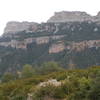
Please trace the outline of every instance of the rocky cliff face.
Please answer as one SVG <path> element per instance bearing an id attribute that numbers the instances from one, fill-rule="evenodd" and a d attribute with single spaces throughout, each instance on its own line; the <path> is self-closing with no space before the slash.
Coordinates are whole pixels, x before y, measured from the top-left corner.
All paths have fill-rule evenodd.
<path id="1" fill-rule="evenodd" d="M 8 22 L 4 31 L 4 37 L 8 37 L 12 35 L 12 33 L 14 38 L 11 37 L 10 41 L 4 41 L 0 42 L 0 46 L 16 48 L 17 49 L 27 49 L 27 45 L 32 43 L 36 43 L 37 45 L 48 44 L 51 40 L 54 41 L 62 41 L 65 36 L 68 40 L 68 41 L 72 41 L 75 38 L 75 40 L 77 40 L 75 37 L 80 37 L 82 38 L 77 38 L 80 39 L 81 39 L 83 40 L 79 42 L 70 43 L 70 44 L 66 46 L 58 43 L 56 45 L 55 43 L 51 45 L 49 49 L 49 53 L 57 53 L 62 51 L 66 49 L 74 50 L 79 51 L 83 50 L 87 47 L 88 48 L 94 47 L 98 47 L 99 45 L 96 46 L 97 42 L 98 44 L 99 39 L 97 40 L 93 39 L 93 36 L 98 33 L 99 33 L 100 29 L 99 25 L 98 24 L 99 21 L 97 21 L 99 19 L 100 13 L 98 13 L 96 17 L 95 17 L 97 22 L 90 22 L 88 21 L 91 20 L 93 21 L 93 17 L 89 15 L 84 12 L 59 12 L 54 14 L 56 15 L 50 18 L 52 19 L 48 20 L 48 23 L 43 23 L 39 24 L 31 22 Z M 86 41 L 87 36 L 83 35 L 88 33 L 91 35 L 87 37 L 92 37 L 90 40 Z M 64 23 L 56 23 L 54 22 L 59 22 L 59 21 L 63 22 L 64 20 Z M 87 27 L 90 27 L 90 29 L 87 29 Z M 81 33 L 84 37 L 81 37 Z M 80 23 L 80 21 L 81 21 L 83 22 Z M 25 34 L 22 35 L 22 33 L 23 33 Z M 70 20 L 72 22 L 69 22 Z M 18 39 L 21 38 L 21 40 Z M 17 34 L 18 33 L 19 33 L 21 34 Z M 68 39 L 70 38 L 71 40 Z M 68 22 L 66 22 L 67 20 Z M 76 22 L 77 20 L 78 22 Z M 51 23 L 52 21 L 53 23 Z M 84 32 L 86 33 L 83 33 Z M 91 40 L 92 39 L 94 40 Z"/>
<path id="2" fill-rule="evenodd" d="M 88 14 L 84 12 L 64 12 L 66 11 L 62 12 L 55 13 L 55 15 L 49 19 L 47 23 L 43 23 L 39 24 L 32 22 L 8 22 L 4 31 L 3 35 L 0 39 L 0 66 L 3 66 L 0 70 L 5 71 L 12 71 L 18 69 L 16 68 L 20 69 L 24 64 L 40 64 L 46 61 L 56 61 L 60 63 L 65 67 L 70 68 L 74 66 L 77 66 L 81 68 L 86 67 L 92 65 L 100 65 L 100 60 L 99 62 L 100 56 L 100 13 L 97 14 L 97 16 L 91 16 Z"/>
<path id="3" fill-rule="evenodd" d="M 63 12 L 57 12 L 54 14 L 55 15 L 51 17 L 48 21 L 49 23 L 58 22 L 76 22 L 74 21 L 78 22 L 89 21 L 94 21 L 92 22 L 99 21 L 100 21 L 100 13 L 97 14 L 97 16 L 92 16 L 88 14 L 85 12 L 75 11 L 71 12 L 65 11 L 61 11 Z"/>
<path id="4" fill-rule="evenodd" d="M 86 50 L 84 49 L 94 48 L 98 49 L 100 46 L 100 40 L 88 40 L 90 41 L 85 40 L 85 41 L 78 42 L 70 43 L 70 45 L 68 45 L 67 44 L 66 49 L 72 50 L 71 51 L 73 50 L 74 51 L 80 52 Z"/>
<path id="5" fill-rule="evenodd" d="M 28 38 L 21 40 L 20 41 L 15 39 L 11 39 L 11 40 L 7 42 L 3 41 L 5 42 L 0 42 L 0 46 L 6 47 L 10 47 L 18 49 L 27 49 L 27 45 L 32 43 L 36 43 L 38 45 L 46 44 L 50 42 L 51 38 L 53 40 L 58 40 L 64 37 L 64 35 L 58 35 L 54 36 L 47 36 L 39 37 L 41 36 L 37 37 L 34 37 Z"/>
<path id="6" fill-rule="evenodd" d="M 80 22 L 89 21 L 96 22 L 100 22 L 100 12 L 98 12 L 97 16 L 92 16 L 86 13 L 87 12 L 74 11 L 70 12 L 66 11 L 61 11 L 63 12 L 55 12 L 54 17 L 53 15 L 50 19 L 49 18 L 47 22 L 50 23 L 54 23 L 65 22 L 63 23 L 68 22 Z M 43 28 L 42 23 L 40 26 L 38 23 L 32 22 L 22 22 L 10 21 L 12 22 L 8 22 L 4 30 L 4 35 L 6 35 L 6 36 L 10 34 L 13 34 L 17 33 L 21 31 L 34 32 L 38 31 L 42 31 L 41 28 L 42 26 Z M 45 26 L 45 30 L 48 30 L 49 32 L 50 26 Z M 57 31 L 56 29 L 55 32 Z M 9 34 L 7 34 L 8 32 Z M 56 26 L 57 28 L 57 25 Z"/>
<path id="7" fill-rule="evenodd" d="M 10 21 L 12 22 L 8 22 L 4 30 L 4 36 L 6 34 L 7 36 L 7 33 L 12 34 L 14 34 L 21 31 L 32 31 L 33 32 L 37 30 L 37 25 L 39 24 L 32 22 L 20 22 Z"/>
<path id="8" fill-rule="evenodd" d="M 49 49 L 49 53 L 57 53 L 61 52 L 65 50 L 68 50 L 78 52 L 84 51 L 86 49 L 96 48 L 97 50 L 100 46 L 100 40 L 91 40 L 87 41 L 86 39 L 86 41 L 76 42 L 72 42 L 68 45 L 65 46 L 64 43 L 59 43 L 59 42 L 55 44 L 52 44 L 50 48 Z"/>

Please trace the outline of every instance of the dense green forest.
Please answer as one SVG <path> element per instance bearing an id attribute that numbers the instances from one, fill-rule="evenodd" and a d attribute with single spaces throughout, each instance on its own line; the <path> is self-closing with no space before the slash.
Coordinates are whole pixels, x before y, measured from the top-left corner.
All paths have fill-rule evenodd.
<path id="1" fill-rule="evenodd" d="M 10 73 L 6 73 L 1 77 L 0 90 L 0 100 L 100 100 L 100 66 L 92 66 L 86 69 L 74 69 L 68 70 L 61 67 L 62 66 L 55 62 L 45 62 L 40 66 L 36 67 L 38 66 L 33 67 L 33 66 L 28 64 L 24 65 L 22 70 L 21 71 L 17 71 L 16 74 Z M 49 83 L 47 82 L 50 80 L 56 80 L 55 84 L 51 83 L 43 85 L 39 85 L 45 82 Z M 59 83 L 61 84 L 58 84 Z"/>

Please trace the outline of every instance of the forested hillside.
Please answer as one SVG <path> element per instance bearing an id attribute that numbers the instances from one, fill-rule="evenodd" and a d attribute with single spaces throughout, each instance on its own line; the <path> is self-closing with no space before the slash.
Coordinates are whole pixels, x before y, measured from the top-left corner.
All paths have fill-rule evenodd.
<path id="1" fill-rule="evenodd" d="M 87 69 L 81 69 L 83 70 L 78 69 L 74 70 L 64 70 L 60 68 L 61 67 L 56 65 L 58 64 L 52 63 L 45 64 L 47 63 L 44 64 L 45 67 L 39 67 L 42 69 L 38 71 L 35 71 L 35 74 L 34 71 L 31 66 L 29 68 L 29 65 L 25 66 L 21 73 L 22 76 L 18 77 L 18 74 L 15 80 L 15 76 L 13 76 L 9 73 L 4 76 L 3 75 L 2 82 L 4 82 L 0 84 L 0 100 L 100 100 L 100 66 L 91 67 Z M 50 69 L 50 65 L 52 66 Z"/>

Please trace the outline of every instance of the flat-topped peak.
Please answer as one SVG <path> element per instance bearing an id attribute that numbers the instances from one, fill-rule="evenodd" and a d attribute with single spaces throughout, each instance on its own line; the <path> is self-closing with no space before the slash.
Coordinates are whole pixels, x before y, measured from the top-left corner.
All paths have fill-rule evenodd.
<path id="1" fill-rule="evenodd" d="M 89 21 L 95 21 L 96 20 L 97 21 L 96 17 L 97 18 L 99 15 L 100 17 L 100 12 L 96 15 L 98 16 L 93 16 L 87 13 L 82 11 L 83 12 L 79 11 L 62 11 L 60 12 L 55 12 L 55 14 L 46 22 L 76 22 Z M 98 20 L 99 20 L 99 19 L 98 18 Z"/>
<path id="2" fill-rule="evenodd" d="M 17 32 L 24 31 L 24 30 L 29 31 L 30 27 L 33 29 L 32 31 L 34 31 L 34 28 L 36 28 L 38 24 L 39 23 L 31 22 L 24 21 L 22 22 L 15 21 L 11 21 L 7 23 L 6 26 L 4 30 L 4 34 L 10 33 L 14 33 L 13 34 Z"/>
<path id="3" fill-rule="evenodd" d="M 62 11 L 60 12 L 55 12 L 55 16 L 57 14 L 68 14 L 81 15 L 88 15 L 88 16 L 90 15 L 85 12 L 79 11 Z"/>

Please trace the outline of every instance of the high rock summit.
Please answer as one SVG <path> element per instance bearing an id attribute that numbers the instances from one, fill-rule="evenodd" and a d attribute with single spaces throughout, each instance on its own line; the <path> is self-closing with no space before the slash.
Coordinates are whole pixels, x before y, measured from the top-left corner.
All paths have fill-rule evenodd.
<path id="1" fill-rule="evenodd" d="M 100 22 L 100 12 L 97 12 L 99 13 L 95 16 L 92 16 L 86 13 L 87 12 L 73 11 L 69 12 L 71 11 L 62 11 L 60 12 L 55 12 L 55 14 L 51 17 L 49 17 L 51 18 L 47 20 L 47 23 L 59 23 L 74 22 L 80 22 L 89 21 L 96 22 Z M 4 34 L 10 33 L 8 34 L 12 33 L 16 33 L 22 31 L 33 31 L 33 32 L 37 30 L 38 28 L 38 23 L 32 22 L 22 22 L 10 21 L 12 22 L 8 22 L 4 30 Z"/>
<path id="2" fill-rule="evenodd" d="M 51 22 L 49 23 L 54 22 L 79 22 L 88 21 L 92 21 L 97 22 L 95 21 L 100 21 L 100 12 L 97 12 L 99 13 L 95 16 L 92 16 L 86 13 L 87 12 L 74 11 L 70 12 L 68 11 L 64 11 L 60 12 L 55 12 L 54 16 L 53 16 L 46 22 Z"/>

